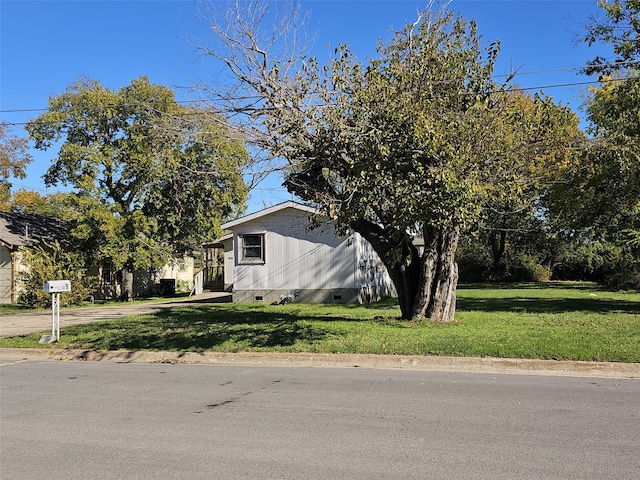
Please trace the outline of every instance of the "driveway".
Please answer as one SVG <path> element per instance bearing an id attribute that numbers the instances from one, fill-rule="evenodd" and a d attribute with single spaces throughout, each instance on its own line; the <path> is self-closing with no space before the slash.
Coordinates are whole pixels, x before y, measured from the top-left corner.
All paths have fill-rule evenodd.
<path id="1" fill-rule="evenodd" d="M 201 305 L 226 302 L 231 301 L 231 295 L 227 292 L 204 292 L 198 296 L 176 299 L 170 299 L 149 303 L 125 303 L 116 305 L 75 308 L 61 308 L 60 315 L 60 327 L 73 325 L 113 319 L 125 316 L 153 313 L 164 310 L 187 305 Z M 0 315 L 0 337 L 10 337 L 35 333 L 51 329 L 52 323 L 52 314 L 50 310 L 42 312 Z"/>

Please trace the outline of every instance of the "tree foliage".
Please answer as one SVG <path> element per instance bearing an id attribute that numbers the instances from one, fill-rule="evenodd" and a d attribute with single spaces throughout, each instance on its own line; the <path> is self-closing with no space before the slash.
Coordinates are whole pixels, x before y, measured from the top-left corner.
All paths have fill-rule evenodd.
<path id="1" fill-rule="evenodd" d="M 491 78 L 500 43 L 483 45 L 475 24 L 449 11 L 424 10 L 417 21 L 396 32 L 390 41 L 378 44 L 377 57 L 363 64 L 345 45 L 339 45 L 330 61 L 322 66 L 315 57 L 278 52 L 272 38 L 260 30 L 260 22 L 267 17 L 268 7 L 258 2 L 228 14 L 224 25 L 212 20 L 212 28 L 225 49 L 206 51 L 225 62 L 239 80 L 234 89 L 223 92 L 218 100 L 229 110 L 243 113 L 267 134 L 256 138 L 258 145 L 286 161 L 285 186 L 301 198 L 319 205 L 342 231 L 357 231 L 368 240 L 381 258 L 396 286 L 403 317 L 415 320 L 426 317 L 442 322 L 453 319 L 458 271 L 454 258 L 460 231 L 480 219 L 483 206 L 509 198 L 520 199 L 532 185 L 548 181 L 551 167 L 571 161 L 572 151 L 564 147 L 579 140 L 576 117 L 569 110 L 539 96 L 532 97 L 496 84 Z M 422 255 L 412 242 L 415 235 L 424 238 L 425 247 Z M 294 35 L 300 27 L 294 23 L 288 32 Z M 300 18 L 294 11 L 289 18 Z"/>
<path id="2" fill-rule="evenodd" d="M 26 138 L 21 138 L 11 134 L 9 125 L 5 122 L 0 122 L 0 210 L 7 211 L 9 210 L 10 189 L 11 185 L 8 181 L 9 177 L 22 178 L 26 178 L 26 166 L 34 160 L 28 152 L 28 142 Z"/>
<path id="3" fill-rule="evenodd" d="M 81 242 L 83 251 L 92 253 L 94 261 L 107 260 L 125 271 L 125 288 L 130 298 L 132 290 L 132 272 L 136 269 L 147 269 L 162 266 L 172 254 L 183 254 L 190 248 L 219 234 L 219 224 L 242 209 L 248 192 L 242 178 L 242 170 L 248 163 L 248 154 L 241 140 L 218 115 L 210 114 L 204 122 L 200 113 L 178 103 L 172 91 L 165 87 L 151 84 L 145 76 L 116 91 L 103 87 L 97 80 L 81 79 L 70 85 L 64 93 L 50 98 L 48 111 L 27 124 L 27 129 L 37 148 L 47 150 L 56 142 L 63 142 L 44 178 L 46 185 L 66 185 L 75 188 L 74 208 L 78 215 L 77 224 L 72 233 Z"/>
<path id="4" fill-rule="evenodd" d="M 594 58 L 584 70 L 588 74 L 597 73 L 609 75 L 622 69 L 633 68 L 637 67 L 638 57 L 640 50 L 640 0 L 598 0 L 598 5 L 604 11 L 605 17 L 593 17 L 590 23 L 585 26 L 585 32 L 581 40 L 591 46 L 595 44 L 610 45 L 613 50 L 613 57 L 609 58 L 598 56 Z"/>
<path id="5" fill-rule="evenodd" d="M 614 55 L 613 60 L 597 56 L 585 70 L 585 73 L 599 73 L 600 87 L 590 89 L 590 95 L 584 104 L 594 141 L 592 148 L 587 151 L 571 186 L 573 194 L 578 194 L 583 207 L 580 213 L 571 212 L 580 227 L 592 227 L 597 231 L 615 235 L 624 230 L 640 231 L 640 158 L 638 153 L 640 145 L 640 77 L 637 72 L 640 59 L 640 1 L 636 0 L 599 1 L 605 15 L 604 19 L 593 19 L 591 24 L 587 26 L 583 40 L 590 45 L 597 43 L 611 45 Z"/>
<path id="6" fill-rule="evenodd" d="M 557 185 L 550 191 L 549 204 L 556 228 L 563 229 L 571 235 L 574 241 L 582 239 L 582 250 L 591 251 L 596 245 L 603 245 L 607 251 L 618 251 L 607 267 L 609 271 L 604 277 L 605 281 L 617 288 L 640 288 L 640 246 L 635 241 L 640 231 L 640 80 L 637 67 L 640 53 L 638 36 L 640 21 L 640 2 L 636 0 L 599 2 L 605 14 L 605 18 L 594 18 L 582 39 L 590 45 L 597 43 L 610 45 L 613 49 L 613 58 L 596 57 L 583 72 L 599 74 L 599 86 L 590 89 L 584 107 L 589 123 L 590 145 L 566 172 L 571 181 Z M 610 271 L 618 271 L 614 276 Z"/>
<path id="7" fill-rule="evenodd" d="M 21 275 L 22 287 L 18 298 L 18 302 L 34 307 L 45 307 L 51 305 L 51 295 L 43 291 L 44 282 L 53 279 L 68 279 L 71 283 L 71 291 L 62 294 L 60 299 L 61 305 L 75 305 L 87 300 L 92 293 L 96 290 L 98 279 L 86 275 L 86 271 L 82 266 L 84 262 L 80 253 L 71 251 L 57 243 L 21 249 L 21 253 L 23 257 L 22 262 L 29 267 L 29 271 Z"/>
<path id="8" fill-rule="evenodd" d="M 78 217 L 74 208 L 75 202 L 75 194 L 72 192 L 59 192 L 42 195 L 36 191 L 32 191 L 24 189 L 18 189 L 12 193 L 11 197 L 10 208 L 12 212 L 16 212 L 28 214 L 33 214 L 56 218 L 69 221 L 76 220 Z"/>

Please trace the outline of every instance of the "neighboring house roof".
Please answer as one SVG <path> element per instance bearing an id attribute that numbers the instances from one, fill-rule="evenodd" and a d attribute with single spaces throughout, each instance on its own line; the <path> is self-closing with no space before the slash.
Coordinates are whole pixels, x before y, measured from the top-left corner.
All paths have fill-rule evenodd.
<path id="1" fill-rule="evenodd" d="M 5 245 L 9 249 L 14 250 L 21 246 L 29 246 L 40 245 L 44 243 L 52 243 L 56 241 L 63 243 L 67 241 L 69 228 L 68 224 L 62 220 L 54 218 L 39 215 L 7 212 L 0 212 L 0 243 Z"/>
<path id="2" fill-rule="evenodd" d="M 292 201 L 287 201 L 245 216 L 244 216 L 221 225 L 221 228 L 225 230 L 233 228 L 241 224 L 258 219 L 265 216 L 275 213 L 288 208 L 293 208 L 302 211 L 315 214 L 319 212 L 316 208 Z"/>
<path id="3" fill-rule="evenodd" d="M 205 248 L 223 248 L 224 246 L 224 241 L 229 240 L 233 238 L 233 233 L 229 233 L 213 241 L 204 243 L 201 245 Z"/>

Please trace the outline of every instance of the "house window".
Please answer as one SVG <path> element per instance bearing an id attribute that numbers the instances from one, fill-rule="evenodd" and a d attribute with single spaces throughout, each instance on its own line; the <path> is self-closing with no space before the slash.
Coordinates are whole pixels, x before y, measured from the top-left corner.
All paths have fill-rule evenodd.
<path id="1" fill-rule="evenodd" d="M 101 275 L 102 279 L 102 283 L 106 285 L 118 284 L 122 284 L 122 270 L 115 270 L 113 263 L 104 263 L 102 267 Z"/>
<path id="2" fill-rule="evenodd" d="M 102 267 L 102 282 L 103 284 L 107 284 L 109 285 L 113 283 L 114 277 L 113 272 L 113 268 L 111 264 L 104 264 Z"/>
<path id="3" fill-rule="evenodd" d="M 265 259 L 264 254 L 264 234 L 246 234 L 241 236 L 241 261 L 248 263 L 264 263 Z"/>

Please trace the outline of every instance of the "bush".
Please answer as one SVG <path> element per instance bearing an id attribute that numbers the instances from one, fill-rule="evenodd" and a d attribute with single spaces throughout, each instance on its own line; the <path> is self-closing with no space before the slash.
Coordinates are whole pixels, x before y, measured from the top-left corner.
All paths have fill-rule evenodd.
<path id="1" fill-rule="evenodd" d="M 177 280 L 176 283 L 176 293 L 188 293 L 192 291 L 193 287 L 193 283 L 192 281 L 184 280 Z"/>
<path id="2" fill-rule="evenodd" d="M 508 264 L 507 275 L 499 281 L 518 282 L 546 282 L 550 280 L 551 276 L 551 269 L 542 265 L 537 257 L 532 255 L 519 255 L 508 259 Z"/>
<path id="3" fill-rule="evenodd" d="M 477 241 L 466 241 L 461 243 L 456 256 L 459 269 L 459 278 L 461 282 L 469 283 L 486 282 L 545 282 L 551 279 L 551 269 L 543 265 L 541 259 L 536 255 L 506 251 L 498 266 L 494 266 L 489 247 Z"/>
<path id="4" fill-rule="evenodd" d="M 593 281 L 603 283 L 605 278 L 616 272 L 617 266 L 622 256 L 621 248 L 611 243 L 598 241 L 586 243 L 569 245 L 565 246 L 565 251 L 554 265 L 552 275 L 554 279 L 559 280 Z"/>
<path id="5" fill-rule="evenodd" d="M 83 303 L 96 289 L 99 282 L 98 278 L 86 276 L 86 272 L 83 266 L 82 257 L 76 253 L 65 250 L 57 243 L 46 247 L 23 248 L 21 252 L 23 256 L 23 263 L 29 270 L 22 274 L 21 285 L 18 302 L 33 307 L 45 307 L 51 305 L 51 295 L 43 291 L 44 282 L 50 280 L 69 280 L 71 284 L 71 292 L 61 294 L 60 299 L 61 305 L 73 305 Z"/>
<path id="6" fill-rule="evenodd" d="M 456 260 L 458 264 L 458 268 L 459 278 L 461 282 L 472 283 L 476 283 L 488 281 L 492 261 L 489 253 L 485 247 L 477 242 L 470 242 L 462 240 L 456 254 Z"/>
<path id="7" fill-rule="evenodd" d="M 640 291 L 640 269 L 636 268 L 635 270 L 623 271 L 613 274 L 605 278 L 605 284 L 609 289 L 626 291 L 631 290 Z"/>

